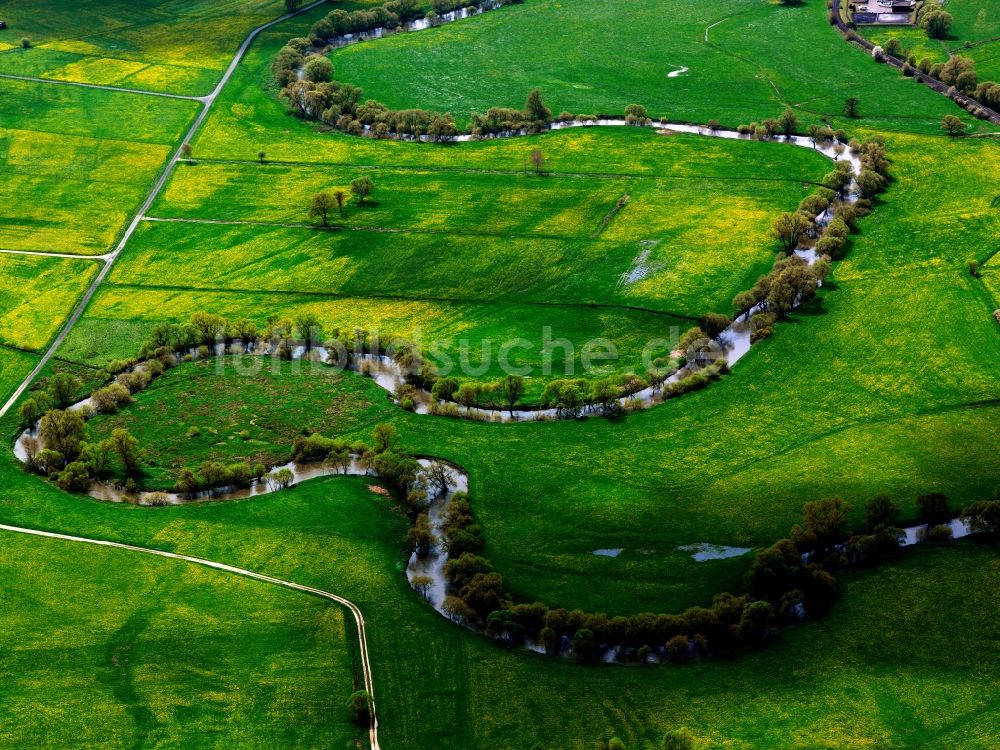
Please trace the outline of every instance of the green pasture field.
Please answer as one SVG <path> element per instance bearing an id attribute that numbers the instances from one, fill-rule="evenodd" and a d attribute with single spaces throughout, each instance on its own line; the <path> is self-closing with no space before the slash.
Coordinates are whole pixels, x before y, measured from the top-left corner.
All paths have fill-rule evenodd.
<path id="1" fill-rule="evenodd" d="M 391 105 L 449 109 L 462 120 L 472 108 L 515 105 L 537 86 L 555 111 L 614 112 L 637 100 L 658 116 L 733 126 L 796 108 L 803 125 L 826 118 L 852 136 L 885 134 L 893 179 L 819 295 L 710 388 L 621 419 L 498 425 L 406 414 L 372 384 L 349 372 L 240 378 L 197 363 L 169 372 L 116 417 L 92 422 L 91 434 L 125 423 L 149 452 L 148 483 L 164 487 L 171 468 L 207 459 L 280 456 L 296 427 L 367 439 L 375 422 L 392 421 L 407 451 L 449 459 L 469 471 L 471 499 L 490 557 L 517 598 L 619 614 L 678 611 L 740 585 L 749 557 L 697 564 L 677 546 L 699 542 L 755 547 L 785 536 L 808 500 L 839 494 L 859 520 L 864 502 L 885 492 L 913 519 L 918 495 L 942 491 L 956 510 L 1000 487 L 1000 344 L 995 257 L 975 280 L 966 261 L 988 259 L 1000 219 L 989 189 L 1000 177 L 995 138 L 945 138 L 939 124 L 946 113 L 972 120 L 943 97 L 885 68 L 838 37 L 818 0 L 784 6 L 748 0 L 610 5 L 530 0 L 441 29 L 382 40 L 334 53 L 337 75 Z M 599 335 L 617 342 L 629 367 L 646 341 L 692 324 L 661 310 L 698 314 L 729 299 L 774 247 L 739 237 L 758 232 L 830 167 L 821 156 L 780 144 L 722 141 L 629 128 L 578 130 L 501 141 L 444 145 L 373 141 L 326 132 L 285 112 L 268 70 L 276 50 L 331 8 L 324 6 L 264 34 L 252 47 L 192 144 L 197 165 L 181 167 L 153 212 L 198 220 L 266 215 L 268 222 L 298 223 L 311 191 L 371 168 L 379 206 L 349 210 L 363 231 L 145 222 L 49 368 L 79 371 L 133 355 L 157 322 L 182 322 L 198 311 L 257 320 L 313 311 L 329 330 L 365 325 L 459 344 L 537 336 L 544 325 L 577 345 Z M 618 734 L 630 750 L 653 750 L 666 729 L 689 727 L 698 748 L 990 748 L 999 734 L 996 613 L 1000 575 L 995 547 L 971 541 L 907 550 L 896 564 L 847 575 L 844 598 L 827 618 L 787 629 L 758 653 L 677 668 L 588 667 L 504 648 L 452 626 L 418 599 L 404 578 L 406 517 L 365 478 L 330 477 L 249 501 L 148 508 L 100 503 L 25 473 L 9 452 L 0 457 L 0 521 L 200 555 L 331 590 L 357 601 L 368 623 L 383 746 L 406 748 L 593 750 Z M 1 613 L 10 678 L 0 692 L 11 713 L 0 746 L 126 745 L 355 747 L 342 707 L 351 684 L 354 637 L 339 611 L 300 595 L 110 551 L 82 548 L 56 553 L 6 539 Z M 85 158 L 108 143 L 145 144 L 163 155 L 141 167 L 135 151 L 114 170 L 135 192 L 106 204 L 129 216 L 195 112 L 195 104 L 66 87 L 0 82 L 0 144 L 29 131 L 50 139 L 45 161 L 98 165 Z M 206 28 L 178 39 L 167 23 L 127 32 L 94 20 L 93 49 L 65 50 L 64 30 L 38 31 L 35 50 L 0 52 L 0 70 L 108 80 L 203 94 L 247 29 L 197 0 L 178 4 L 177 28 Z M 14 222 L 69 207 L 61 240 L 98 253 L 121 224 L 94 208 L 112 187 L 65 189 L 29 155 L 3 204 Z M 691 249 L 690 263 L 616 296 L 608 287 L 635 256 L 642 238 Z M 10 393 L 36 360 L 34 355 L 0 347 L 0 387 Z M 518 238 L 427 234 L 438 222 L 472 224 Z M 629 204 L 592 240 L 586 231 L 632 185 Z M 113 659 L 130 642 L 137 672 L 118 683 Z M 543 150 L 551 177 L 524 176 L 524 165 L 533 149 Z M 112 54 L 98 34 L 132 43 L 141 54 Z M 859 96 L 862 119 L 841 118 L 843 100 Z M 0 424 L 9 442 L 19 430 L 16 408 Z M 38 591 L 83 590 L 71 601 Z M 625 548 L 617 559 L 592 554 L 609 546 Z M 538 366 L 537 347 L 513 359 Z M 27 657 L 8 646 L 22 637 L 32 650 Z M 737 214 L 739 233 L 718 220 Z M 698 250 L 717 260 L 697 269 Z"/>
<path id="2" fill-rule="evenodd" d="M 768 235 L 773 219 L 813 190 L 825 160 L 805 150 L 785 148 L 791 170 L 816 167 L 806 179 L 784 178 L 773 161 L 778 154 L 763 151 L 761 168 L 776 167 L 775 178 L 725 177 L 724 169 L 748 151 L 745 143 L 710 142 L 704 156 L 690 139 L 665 139 L 645 134 L 664 177 L 509 174 L 407 170 L 201 163 L 180 169 L 150 215 L 189 221 L 231 222 L 236 224 L 146 223 L 111 278 L 116 282 L 197 286 L 213 276 L 220 287 L 334 293 L 356 296 L 391 295 L 405 298 L 627 304 L 697 316 L 710 311 L 729 311 L 732 296 L 767 270 L 778 244 Z M 318 191 L 338 189 L 346 193 L 344 212 L 333 211 L 330 223 L 347 231 L 319 232 L 306 228 L 309 199 Z M 349 193 L 350 180 L 365 173 L 377 179 L 374 199 L 360 207 Z M 562 156 L 581 140 L 597 146 L 614 142 L 582 132 L 564 134 L 553 142 Z M 628 282 L 625 277 L 641 255 L 646 274 Z M 238 226 L 241 221 L 277 226 Z M 752 165 L 737 167 L 741 176 Z"/>
<path id="3" fill-rule="evenodd" d="M 125 0 L 70 2 L 63 0 L 47 3 L 44 10 L 29 0 L 9 0 L 2 11 L 9 27 L 0 33 L 0 72 L 5 73 L 191 95 L 206 95 L 216 83 L 243 38 L 254 27 L 285 13 L 280 0 L 180 0 L 132 2 Z M 20 49 L 21 37 L 32 40 L 32 49 Z"/>
<path id="4" fill-rule="evenodd" d="M 893 163 L 893 182 L 889 191 L 879 198 L 874 212 L 863 224 L 853 244 L 860 251 L 850 253 L 837 269 L 838 279 L 879 276 L 887 281 L 892 278 L 912 274 L 927 278 L 936 273 L 963 272 L 969 260 L 983 260 L 997 249 L 994 239 L 1000 232 L 1000 207 L 993 204 L 997 197 L 991 187 L 1000 179 L 1000 145 L 995 138 L 951 139 L 943 135 L 931 138 L 899 133 L 886 135 L 886 145 Z"/>
<path id="5" fill-rule="evenodd" d="M 588 0 L 571 4 L 540 0 L 416 34 L 404 34 L 339 50 L 332 55 L 337 78 L 360 86 L 368 96 L 395 108 L 418 107 L 449 111 L 463 122 L 472 110 L 483 111 L 491 106 L 521 106 L 528 91 L 538 87 L 554 112 L 621 113 L 629 102 L 645 104 L 652 115 L 703 123 L 714 117 L 729 125 L 779 114 L 785 106 L 793 106 L 805 122 L 841 117 L 844 97 L 859 96 L 864 117 L 887 129 L 931 130 L 954 105 L 901 79 L 897 73 L 848 48 L 827 23 L 825 5 L 816 0 L 782 6 L 749 0 L 706 3 L 690 0 L 677 3 L 630 1 L 612 4 Z M 671 79 L 666 74 L 684 65 L 690 71 Z"/>
<path id="6" fill-rule="evenodd" d="M 992 80 L 1000 83 L 1000 10 L 987 0 L 948 0 L 943 9 L 953 16 L 953 24 L 947 39 L 930 39 L 923 29 L 897 29 L 866 26 L 861 28 L 861 33 L 874 42 L 883 44 L 891 37 L 898 39 L 907 56 L 914 54 L 918 60 L 928 57 L 933 63 L 946 61 L 951 53 L 973 59 L 980 81 Z"/>
<path id="7" fill-rule="evenodd" d="M 146 487 L 172 488 L 178 468 L 194 466 L 206 460 L 261 462 L 271 466 L 289 461 L 293 438 L 309 426 L 350 436 L 388 419 L 396 412 L 387 395 L 362 377 L 321 364 L 300 361 L 290 362 L 253 356 L 204 360 L 179 366 L 157 380 L 130 405 L 115 415 L 96 417 L 87 424 L 88 435 L 100 440 L 120 426 L 130 430 L 146 451 Z M 225 414 L 220 414 L 219 404 L 226 404 Z M 188 436 L 190 428 L 196 428 L 199 434 Z"/>
<path id="8" fill-rule="evenodd" d="M 791 738 L 802 749 L 912 746 L 988 748 L 1000 726 L 996 714 L 996 610 L 998 573 L 995 550 L 969 542 L 917 549 L 896 564 L 853 575 L 845 584 L 845 597 L 826 618 L 790 629 L 758 653 L 682 667 L 589 667 L 504 648 L 458 629 L 422 604 L 405 582 L 401 546 L 406 521 L 389 500 L 369 491 L 370 478 L 332 477 L 248 502 L 198 504 L 150 510 L 68 498 L 36 480 L 20 481 L 8 458 L 0 469 L 11 488 L 0 504 L 0 517 L 7 523 L 25 522 L 203 556 L 335 591 L 359 604 L 367 620 L 382 744 L 401 747 L 480 748 L 494 750 L 547 746 L 557 736 L 560 748 L 587 750 L 617 734 L 632 748 L 652 750 L 665 730 L 686 726 L 701 747 L 785 747 Z M 281 642 L 280 653 L 299 653 L 317 640 L 307 613 Z M 229 632 L 225 649 L 258 659 L 261 633 Z M 311 681 L 331 676 L 296 669 L 296 678 L 309 681 L 305 700 L 338 703 L 340 677 L 317 699 Z M 75 549 L 73 580 L 87 580 L 86 573 L 112 554 Z M 184 589 L 156 601 L 163 608 L 184 600 Z M 328 731 L 338 731 L 332 711 L 319 713 Z M 617 610 L 617 589 L 605 597 L 602 609 Z M 115 603 L 124 595 L 110 586 L 104 598 Z M 284 622 L 284 613 L 263 632 L 276 633 Z M 244 684 L 256 690 L 261 675 L 257 671 Z M 323 657 L 343 664 L 342 649 Z M 236 581 L 236 591 L 260 584 Z M 217 640 L 209 653 L 215 660 L 221 648 Z M 298 612 L 310 601 L 294 599 Z M 230 609 L 245 612 L 245 599 Z"/>
<path id="9" fill-rule="evenodd" d="M 88 286 L 98 269 L 98 264 L 92 261 L 62 258 L 8 254 L 0 254 L 0 342 L 22 349 L 40 350 L 52 339 Z"/>
<path id="10" fill-rule="evenodd" d="M 5 346 L 0 346 L 0 390 L 5 398 L 12 392 L 31 371 L 36 364 L 38 359 L 36 355 L 16 348 Z"/>
<path id="11" fill-rule="evenodd" d="M 0 120 L 4 129 L 32 131 L 63 136 L 77 136 L 105 140 L 149 144 L 162 146 L 176 143 L 197 113 L 199 105 L 194 102 L 118 92 L 7 79 L 0 79 Z"/>
<path id="12" fill-rule="evenodd" d="M 151 743 L 205 749 L 226 745 L 252 748 L 345 747 L 362 734 L 350 725 L 344 705 L 353 688 L 354 625 L 337 604 L 187 563 L 121 551 L 4 533 L 0 553 L 0 573 L 4 581 L 0 619 L 5 641 L 0 663 L 6 677 L 0 690 L 7 719 L 0 730 L 0 748 L 87 746 L 91 748 L 140 747 Z"/>
<path id="13" fill-rule="evenodd" d="M 894 135 L 890 138 L 896 181 L 853 241 L 852 251 L 823 290 L 822 303 L 805 307 L 735 367 L 720 384 L 615 423 L 595 419 L 584 423 L 497 426 L 399 414 L 400 425 L 425 454 L 442 455 L 468 468 L 474 480 L 476 508 L 492 555 L 516 591 L 569 606 L 600 606 L 605 590 L 591 585 L 596 574 L 616 581 L 627 569 L 636 583 L 620 599 L 635 611 L 667 605 L 686 607 L 737 581 L 745 561 L 695 564 L 675 547 L 700 541 L 754 547 L 786 534 L 806 500 L 832 494 L 844 495 L 858 513 L 866 500 L 888 492 L 914 517 L 916 496 L 934 491 L 946 492 L 956 508 L 991 493 L 1000 482 L 993 456 L 1000 438 L 996 426 L 1000 342 L 991 313 L 997 307 L 965 269 L 966 254 L 983 252 L 977 238 L 994 226 L 993 209 L 976 199 L 976 184 L 991 147 L 984 141 Z M 232 318 L 260 313 L 264 297 L 285 300 L 287 314 L 303 303 L 328 322 L 381 309 L 371 320 L 414 318 L 430 329 L 446 331 L 450 319 L 438 317 L 442 308 L 400 300 L 303 302 L 294 295 L 194 293 L 119 286 L 105 288 L 62 354 L 97 364 L 114 349 L 121 358 L 159 318 L 182 320 L 197 309 L 214 310 Z M 629 551 L 614 560 L 592 556 L 593 549 L 623 546 Z M 536 319 L 552 321 L 555 308 L 545 308 Z M 470 338 L 498 330 L 490 327 L 469 332 Z M 123 344 L 110 345 L 118 331 Z M 932 195 L 919 186 L 935 185 Z"/>
<path id="14" fill-rule="evenodd" d="M 0 79 L 0 248 L 93 255 L 107 253 L 141 202 L 195 110 L 193 103 L 85 89 Z"/>

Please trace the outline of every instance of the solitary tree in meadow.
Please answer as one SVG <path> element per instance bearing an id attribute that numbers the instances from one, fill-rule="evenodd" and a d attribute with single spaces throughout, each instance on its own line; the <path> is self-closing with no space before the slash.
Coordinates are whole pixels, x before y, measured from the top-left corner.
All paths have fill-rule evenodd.
<path id="1" fill-rule="evenodd" d="M 288 13 L 293 13 L 297 11 L 301 6 L 302 0 L 284 0 L 284 4 L 285 8 Z"/>
<path id="2" fill-rule="evenodd" d="M 345 192 L 342 190 L 336 190 L 333 194 L 338 207 L 338 211 L 341 216 L 343 215 L 343 207 L 346 196 Z"/>
<path id="3" fill-rule="evenodd" d="M 49 383 L 49 392 L 56 407 L 60 409 L 65 409 L 73 403 L 76 393 L 80 388 L 82 384 L 79 378 L 68 373 L 57 373 L 50 378 Z"/>
<path id="4" fill-rule="evenodd" d="M 810 124 L 807 129 L 807 133 L 809 137 L 812 142 L 814 149 L 817 147 L 819 139 L 821 138 L 821 127 L 815 124 Z"/>
<path id="5" fill-rule="evenodd" d="M 882 191 L 885 186 L 885 179 L 880 175 L 872 170 L 863 169 L 857 178 L 857 184 L 863 198 L 872 198 Z"/>
<path id="6" fill-rule="evenodd" d="M 930 38 L 939 39 L 947 38 L 951 29 L 953 18 L 951 14 L 938 8 L 931 7 L 922 12 L 921 17 L 920 24 Z"/>
<path id="7" fill-rule="evenodd" d="M 900 514 L 900 507 L 895 503 L 887 495 L 879 495 L 865 505 L 865 529 L 870 531 L 880 526 L 892 526 L 897 522 Z"/>
<path id="8" fill-rule="evenodd" d="M 694 745 L 690 734 L 684 730 L 672 730 L 667 732 L 662 741 L 660 746 L 660 750 L 693 750 Z"/>
<path id="9" fill-rule="evenodd" d="M 304 67 L 304 76 L 306 80 L 316 83 L 328 82 L 332 81 L 334 70 L 333 65 L 329 59 L 320 55 L 315 55 L 309 57 Z"/>
<path id="10" fill-rule="evenodd" d="M 323 226 L 329 226 L 328 218 L 329 214 L 336 202 L 335 198 L 329 192 L 321 192 L 314 195 L 308 214 L 310 218 L 314 218 L 318 217 L 322 220 Z"/>
<path id="11" fill-rule="evenodd" d="M 128 475 L 134 475 L 138 470 L 140 463 L 141 453 L 138 440 L 127 430 L 123 428 L 117 428 L 112 431 L 111 438 L 111 444 L 114 450 L 118 455 L 125 470 Z"/>
<path id="12" fill-rule="evenodd" d="M 44 413 L 44 403 L 33 398 L 28 398 L 22 404 L 20 408 L 20 415 L 24 426 L 29 429 L 33 429 Z"/>
<path id="13" fill-rule="evenodd" d="M 375 188 L 374 184 L 370 177 L 366 176 L 362 176 L 352 181 L 350 187 L 352 194 L 357 198 L 359 206 L 363 205 L 367 197 L 372 193 Z"/>
<path id="14" fill-rule="evenodd" d="M 965 126 L 961 119 L 954 115 L 949 114 L 943 118 L 941 128 L 951 136 L 955 136 L 962 135 L 965 131 Z"/>
<path id="15" fill-rule="evenodd" d="M 375 426 L 373 433 L 374 449 L 380 453 L 393 450 L 397 443 L 397 431 L 394 425 L 390 423 L 380 423 Z"/>
<path id="16" fill-rule="evenodd" d="M 534 167 L 536 174 L 540 174 L 545 165 L 545 158 L 543 152 L 539 149 L 535 148 L 531 153 L 530 160 Z"/>
<path id="17" fill-rule="evenodd" d="M 845 99 L 843 111 L 844 115 L 849 118 L 857 118 L 859 115 L 859 99 L 855 96 L 851 96 Z"/>
<path id="18" fill-rule="evenodd" d="M 263 164 L 266 158 L 266 153 L 263 151 L 259 151 L 258 156 L 259 161 L 262 165 Z"/>
<path id="19" fill-rule="evenodd" d="M 424 575 L 414 575 L 411 580 L 411 585 L 424 600 L 429 600 L 431 587 L 433 586 L 433 580 L 430 576 Z"/>
<path id="20" fill-rule="evenodd" d="M 373 704 L 372 696 L 365 690 L 358 690 L 351 694 L 347 702 L 347 706 L 350 717 L 353 722 L 361 726 L 366 726 L 371 720 L 371 711 Z"/>

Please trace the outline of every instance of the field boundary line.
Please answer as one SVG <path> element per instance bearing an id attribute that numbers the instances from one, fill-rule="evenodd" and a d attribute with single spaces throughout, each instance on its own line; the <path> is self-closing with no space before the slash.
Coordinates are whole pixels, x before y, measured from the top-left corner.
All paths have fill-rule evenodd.
<path id="1" fill-rule="evenodd" d="M 396 300 L 406 302 L 429 302 L 466 305 L 518 306 L 529 307 L 607 309 L 616 309 L 697 322 L 701 320 L 700 316 L 672 311 L 659 310 L 635 305 L 587 302 L 551 302 L 527 300 L 510 301 L 469 298 L 439 297 L 430 296 L 414 297 L 398 294 L 384 294 L 310 291 L 296 290 L 202 287 L 156 284 L 146 284 L 110 281 L 108 287 L 130 289 L 196 293 L 277 295 L 311 297 L 325 297 L 337 299 L 357 299 Z"/>
<path id="2" fill-rule="evenodd" d="M 58 258 L 75 259 L 99 261 L 106 261 L 109 254 L 95 255 L 78 254 L 59 252 L 36 251 L 8 249 L 0 248 L 0 254 Z"/>
<path id="3" fill-rule="evenodd" d="M 575 236 L 544 234 L 528 234 L 513 232 L 492 232 L 399 227 L 369 226 L 332 223 L 327 226 L 305 223 L 192 218 L 184 217 L 159 217 L 146 215 L 142 220 L 153 223 L 172 223 L 229 226 L 244 226 L 315 230 L 331 234 L 344 233 L 373 234 L 418 234 L 422 235 L 510 239 L 520 239 L 546 241 L 552 242 L 583 241 L 591 242 L 597 239 L 596 234 Z"/>
<path id="4" fill-rule="evenodd" d="M 427 172 L 461 174 L 524 176 L 524 169 L 501 169 L 466 167 L 446 167 L 430 165 L 369 165 L 338 162 L 268 159 L 262 164 L 258 160 L 203 157 L 195 159 L 180 159 L 182 163 L 201 164 L 271 166 L 318 169 L 333 167 L 377 172 L 382 174 L 393 171 L 404 172 Z M 799 183 L 820 186 L 824 183 L 802 177 L 775 177 L 690 174 L 686 175 L 651 173 L 571 172 L 547 171 L 544 177 L 557 179 L 642 180 L 708 180 L 734 182 L 751 182 Z"/>
<path id="5" fill-rule="evenodd" d="M 331 592 L 259 573 L 246 569 L 202 558 L 150 548 L 142 547 L 123 543 L 26 528 L 4 524 L 0 524 L 0 530 L 33 536 L 75 543 L 82 543 L 142 553 L 191 563 L 321 597 L 341 605 L 350 611 L 355 621 L 359 639 L 364 688 L 371 698 L 369 738 L 372 750 L 380 750 L 377 733 L 378 727 L 374 702 L 374 694 L 364 617 L 359 607 L 351 601 Z"/>
<path id="6" fill-rule="evenodd" d="M 185 95 L 173 93 L 136 89 L 100 84 L 35 77 L 10 74 L 0 74 L 0 79 L 46 84 L 52 84 L 85 88 L 102 90 L 134 95 L 151 96 L 190 101 L 205 102 L 208 96 Z"/>
<path id="7" fill-rule="evenodd" d="M 184 147 L 198 132 L 206 120 L 212 106 L 236 70 L 252 43 L 261 32 L 273 26 L 325 4 L 327 0 L 316 0 L 293 12 L 282 15 L 251 30 L 239 47 L 211 94 L 199 98 L 203 105 L 200 112 L 186 132 L 149 192 L 129 223 L 112 251 L 105 256 L 105 263 L 54 340 L 42 356 L 36 366 L 14 391 L 0 409 L 0 418 L 7 413 L 39 374 L 75 326 L 94 295 L 106 278 L 118 257 L 142 220 L 143 215 L 148 211 L 168 181 L 183 153 Z"/>

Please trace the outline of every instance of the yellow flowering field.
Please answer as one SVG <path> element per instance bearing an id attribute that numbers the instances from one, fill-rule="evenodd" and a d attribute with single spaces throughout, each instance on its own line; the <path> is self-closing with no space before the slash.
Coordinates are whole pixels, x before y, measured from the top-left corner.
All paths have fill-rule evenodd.
<path id="1" fill-rule="evenodd" d="M 242 38 L 254 27 L 284 13 L 280 0 L 174 0 L 153 4 L 117 0 L 74 2 L 63 0 L 47 3 L 43 13 L 32 0 L 7 0 L 3 10 L 10 34 L 31 39 L 32 49 L 16 49 L 0 58 L 0 72 L 33 75 L 42 77 L 198 95 L 207 93 L 217 80 Z"/>
<path id="2" fill-rule="evenodd" d="M 169 151 L 168 146 L 0 128 L 0 249 L 77 253 L 86 255 L 101 254 L 109 250 L 131 214 L 140 203 Z"/>
<path id="3" fill-rule="evenodd" d="M 17 255 L 0 253 L 0 342 L 23 349 L 40 350 L 52 339 L 90 283 L 100 265 L 95 261 Z"/>

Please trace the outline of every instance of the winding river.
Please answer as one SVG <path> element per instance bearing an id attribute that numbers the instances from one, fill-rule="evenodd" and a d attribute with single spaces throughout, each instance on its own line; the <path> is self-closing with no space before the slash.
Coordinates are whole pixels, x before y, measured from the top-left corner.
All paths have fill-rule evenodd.
<path id="1" fill-rule="evenodd" d="M 347 466 L 335 467 L 325 462 L 303 463 L 291 462 L 275 467 L 261 479 L 255 480 L 247 487 L 223 487 L 186 496 L 175 493 L 138 492 L 130 494 L 109 482 L 94 482 L 88 492 L 91 497 L 104 501 L 146 504 L 179 504 L 188 502 L 238 500 L 270 494 L 316 478 L 338 475 L 378 477 L 354 455 Z M 444 542 L 442 526 L 455 494 L 469 492 L 468 474 L 458 466 L 429 457 L 417 458 L 422 468 L 427 469 L 436 464 L 443 468 L 446 479 L 443 489 L 424 479 L 417 480 L 428 493 L 427 513 L 430 521 L 433 542 L 429 554 L 421 557 L 412 552 L 404 572 L 412 587 L 443 617 L 455 622 L 444 606 L 446 598 L 451 592 L 445 573 L 448 555 Z M 729 547 L 721 544 L 699 542 L 677 546 L 677 550 L 693 552 L 692 558 L 698 562 L 744 555 L 752 552 L 750 548 Z M 927 523 L 902 528 L 901 547 L 921 543 L 928 529 Z M 37 438 L 37 433 L 26 429 L 14 444 L 14 455 L 23 462 L 27 461 L 25 438 Z M 973 533 L 965 521 L 954 517 L 948 523 L 952 538 L 957 539 Z M 612 647 L 604 650 L 600 656 L 603 662 L 615 662 L 619 657 L 618 648 Z M 597 550 L 593 554 L 613 559 L 625 550 L 617 549 Z M 89 397 L 69 407 L 90 413 L 92 406 Z M 524 647 L 535 652 L 544 652 L 542 645 L 529 640 Z M 663 656 L 655 648 L 648 660 L 655 663 Z M 568 643 L 561 643 L 558 652 L 564 656 L 569 654 Z M 479 630 L 473 623 L 463 621 L 456 623 L 471 630 Z M 300 348 L 294 354 L 301 357 L 304 351 Z"/>
<path id="2" fill-rule="evenodd" d="M 95 482 L 87 494 L 103 501 L 175 504 L 190 502 L 245 499 L 275 492 L 311 479 L 339 474 L 361 476 L 375 475 L 354 456 L 347 467 L 334 467 L 322 462 L 312 463 L 291 462 L 275 467 L 264 477 L 245 487 L 224 487 L 187 497 L 174 493 L 129 493 L 107 482 Z M 431 498 L 428 510 L 434 541 L 431 553 L 423 557 L 412 554 L 405 570 L 411 585 L 416 576 L 426 577 L 431 584 L 420 586 L 422 595 L 435 610 L 448 617 L 442 605 L 449 591 L 444 572 L 448 557 L 442 543 L 441 523 L 456 492 L 468 492 L 468 475 L 458 467 L 447 464 L 447 490 L 428 494 Z M 364 354 L 354 358 L 351 366 L 371 378 L 378 385 L 394 396 L 405 382 L 405 372 L 390 356 Z M 744 356 L 750 348 L 750 317 L 757 312 L 755 308 L 739 318 L 719 335 L 718 342 L 730 366 Z M 800 136 L 776 136 L 775 141 L 813 150 L 834 161 L 843 160 L 850 162 L 855 178 L 861 169 L 859 158 L 835 143 L 824 143 Z M 556 418 L 556 409 L 524 409 L 504 410 L 473 407 L 462 411 L 463 415 L 491 421 L 521 421 Z M 649 124 L 664 133 L 688 133 L 706 137 L 745 140 L 753 138 L 736 131 L 662 120 Z M 662 386 L 651 386 L 617 400 L 626 409 L 647 407 L 662 401 Z M 551 123 L 550 130 L 595 127 L 636 127 L 620 117 Z M 417 31 L 473 15 L 464 8 L 441 16 L 434 22 L 422 18 L 403 26 L 404 31 Z M 380 37 L 391 32 L 385 28 L 359 34 L 349 34 L 330 41 L 331 46 L 336 47 Z M 28 461 L 27 442 L 38 437 L 36 432 L 26 429 L 14 443 L 14 453 L 23 463 Z M 415 411 L 421 414 L 430 413 L 434 398 L 425 390 L 419 390 Z M 697 560 L 714 559 L 703 550 L 714 545 L 698 542 L 677 549 L 693 549 Z M 924 524 L 905 529 L 904 546 L 918 543 Z M 960 519 L 951 521 L 954 538 L 968 535 L 971 531 Z M 800 247 L 795 253 L 810 263 L 816 260 L 815 252 L 810 247 Z M 490 0 L 476 5 L 478 13 L 501 7 L 501 3 Z M 91 413 L 93 404 L 89 398 L 69 407 Z M 686 367 L 672 374 L 665 382 L 674 382 L 693 372 Z M 332 353 L 318 346 L 314 355 L 324 360 Z M 293 359 L 307 356 L 303 346 L 293 351 Z M 471 141 L 474 136 L 462 134 L 448 140 Z M 422 457 L 419 462 L 426 468 L 438 460 Z M 682 66 L 668 75 L 674 78 L 688 71 Z M 601 550 L 608 558 L 614 558 L 621 550 Z M 822 228 L 830 217 L 822 214 L 816 224 Z M 856 200 L 856 184 L 852 184 L 848 200 Z M 218 345 L 215 355 L 225 354 L 224 345 Z M 541 650 L 538 644 L 528 643 L 528 649 Z M 614 660 L 614 653 L 604 655 L 604 660 Z M 597 410 L 589 410 L 583 416 L 597 415 Z M 744 550 L 719 546 L 726 550 Z M 279 480 L 279 471 L 286 475 Z"/>

